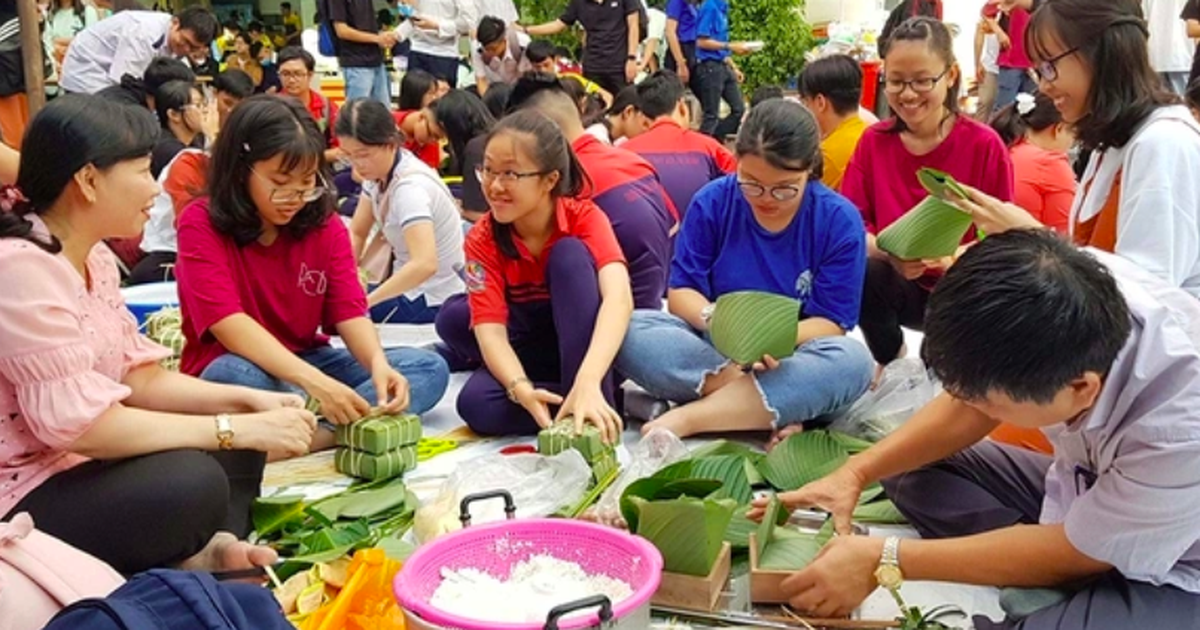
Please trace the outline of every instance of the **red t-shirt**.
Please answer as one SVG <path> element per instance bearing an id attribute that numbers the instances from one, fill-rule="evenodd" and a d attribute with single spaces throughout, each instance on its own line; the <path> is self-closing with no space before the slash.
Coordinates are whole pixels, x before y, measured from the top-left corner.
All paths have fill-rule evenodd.
<path id="1" fill-rule="evenodd" d="M 670 227 L 679 219 L 679 212 L 664 189 L 657 173 L 651 164 L 633 152 L 606 144 L 594 136 L 585 133 L 571 144 L 591 183 L 591 187 L 585 190 L 584 195 L 597 199 L 602 207 L 606 203 L 598 200 L 606 196 L 622 197 L 625 204 L 632 204 L 639 200 L 648 207 L 646 211 L 663 215 Z"/>
<path id="2" fill-rule="evenodd" d="M 324 97 L 318 91 L 310 90 L 306 106 L 310 114 L 317 123 L 322 133 L 326 139 L 327 147 L 332 148 L 337 147 L 338 143 L 334 129 L 339 107 L 331 100 Z"/>
<path id="3" fill-rule="evenodd" d="M 711 181 L 736 170 L 737 160 L 726 147 L 711 137 L 685 128 L 671 120 L 666 119 L 655 122 L 649 130 L 626 141 L 620 148 L 636 153 L 648 161 L 658 173 L 664 187 L 678 212 L 685 214 L 696 192 Z"/>
<path id="4" fill-rule="evenodd" d="M 296 353 L 326 344 L 328 340 L 318 329 L 332 330 L 338 323 L 367 315 L 367 300 L 359 279 L 347 229 L 336 214 L 298 241 L 283 231 L 270 247 L 254 242 L 240 248 L 232 238 L 217 231 L 209 217 L 209 198 L 201 198 L 188 205 L 179 220 L 179 249 L 176 269 L 185 341 L 180 371 L 198 376 L 208 364 L 228 351 L 211 335 L 210 328 L 229 316 L 244 313 L 260 324 L 288 349 Z"/>
<path id="5" fill-rule="evenodd" d="M 404 147 L 416 155 L 420 160 L 428 165 L 435 170 L 439 170 L 441 156 L 440 147 L 436 142 L 424 144 L 418 144 L 414 139 L 409 138 Z M 392 113 L 398 127 L 402 126 L 404 122 L 409 116 L 418 112 L 420 110 L 400 110 Z"/>
<path id="6" fill-rule="evenodd" d="M 998 65 L 1002 68 L 1027 69 L 1031 68 L 1032 64 L 1027 54 L 1025 43 L 1025 34 L 1032 15 L 1024 8 L 1015 8 L 1008 14 L 1008 26 L 1006 32 L 1011 42 L 1009 47 L 1001 51 L 998 58 Z"/>
<path id="7" fill-rule="evenodd" d="M 863 135 L 847 168 L 841 191 L 861 212 L 868 231 L 876 235 L 897 220 L 926 197 L 928 193 L 921 185 L 916 174 L 921 167 L 929 167 L 946 172 L 959 181 L 1004 201 L 1011 201 L 1013 194 L 1013 170 L 1008 149 L 993 129 L 966 116 L 960 116 L 944 141 L 929 154 L 918 156 L 911 154 L 904 145 L 899 134 L 889 132 L 893 120 L 886 120 L 869 127 Z"/>
<path id="8" fill-rule="evenodd" d="M 466 259 L 465 274 L 472 326 L 490 323 L 507 324 L 509 303 L 529 303 L 549 300 L 549 293 L 545 280 L 545 266 L 554 243 L 565 237 L 575 237 L 581 240 L 595 259 L 597 270 L 613 262 L 626 262 L 606 215 L 591 201 L 563 197 L 556 205 L 556 225 L 540 257 L 535 258 L 518 238 L 513 239 L 521 258 L 514 260 L 502 254 L 491 233 L 492 214 L 488 214 L 476 223 L 466 238 L 465 247 Z"/>
<path id="9" fill-rule="evenodd" d="M 1021 139 L 1011 150 L 1015 179 L 1014 202 L 1043 224 L 1063 234 L 1069 233 L 1069 216 L 1076 192 L 1076 181 L 1067 156 L 1064 152 L 1046 150 Z"/>

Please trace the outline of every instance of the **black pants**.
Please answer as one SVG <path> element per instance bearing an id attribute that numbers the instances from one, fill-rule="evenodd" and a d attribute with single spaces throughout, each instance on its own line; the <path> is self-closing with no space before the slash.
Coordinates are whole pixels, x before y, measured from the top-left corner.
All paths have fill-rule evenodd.
<path id="1" fill-rule="evenodd" d="M 630 84 L 626 79 L 624 68 L 613 70 L 594 70 L 586 65 L 583 69 L 584 77 L 598 85 L 612 95 L 614 99 L 620 91 Z"/>
<path id="2" fill-rule="evenodd" d="M 178 255 L 174 252 L 151 252 L 141 259 L 131 271 L 128 281 L 128 285 L 135 285 L 159 282 L 167 282 L 175 280 L 173 269 Z"/>
<path id="3" fill-rule="evenodd" d="M 904 342 L 902 326 L 918 330 L 923 329 L 924 314 L 929 291 L 916 282 L 905 279 L 885 259 L 868 258 L 859 323 L 869 349 L 877 362 L 885 365 L 896 358 Z"/>
<path id="4" fill-rule="evenodd" d="M 23 511 L 30 513 L 38 529 L 107 562 L 123 574 L 129 575 L 152 568 L 173 566 L 201 551 L 217 531 L 228 531 L 243 539 L 251 531 L 250 510 L 253 501 L 259 494 L 266 454 L 250 451 L 207 453 L 191 450 L 177 450 L 112 461 L 93 460 L 54 475 L 22 499 L 4 519 Z"/>
<path id="5" fill-rule="evenodd" d="M 408 54 L 408 70 L 424 70 L 438 78 L 446 81 L 452 90 L 457 87 L 459 60 L 454 58 L 435 56 L 410 50 Z"/>
<path id="6" fill-rule="evenodd" d="M 745 112 L 745 103 L 737 80 L 730 68 L 724 62 L 708 60 L 697 63 L 691 82 L 691 86 L 701 104 L 703 115 L 700 131 L 724 143 L 726 137 L 737 133 Z M 730 106 L 730 113 L 726 118 L 720 119 L 720 110 L 722 99 Z"/>
<path id="7" fill-rule="evenodd" d="M 696 65 L 696 58 L 695 56 L 696 46 L 695 42 L 684 42 L 680 41 L 680 47 L 686 61 L 689 73 L 689 77 L 694 73 Z M 673 54 L 668 50 L 665 59 L 664 67 L 669 70 L 678 73 L 678 67 Z"/>

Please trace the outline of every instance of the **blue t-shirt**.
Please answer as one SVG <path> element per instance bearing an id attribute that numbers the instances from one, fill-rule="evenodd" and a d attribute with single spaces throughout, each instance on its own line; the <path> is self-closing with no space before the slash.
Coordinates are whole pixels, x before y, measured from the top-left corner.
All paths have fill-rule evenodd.
<path id="1" fill-rule="evenodd" d="M 689 0 L 669 0 L 665 11 L 668 18 L 678 21 L 677 32 L 678 40 L 682 43 L 688 43 L 695 42 L 697 35 L 697 7 Z"/>
<path id="2" fill-rule="evenodd" d="M 739 187 L 736 174 L 712 181 L 695 195 L 679 232 L 669 280 L 669 288 L 693 288 L 711 301 L 726 293 L 745 290 L 763 291 L 795 298 L 801 302 L 800 319 L 823 316 L 848 331 L 857 325 L 866 266 L 866 240 L 861 215 L 849 201 L 816 181 L 808 182 L 799 211 L 789 226 L 779 233 L 770 233 L 759 224 Z"/>
<path id="3" fill-rule="evenodd" d="M 729 21 L 729 8 L 727 0 L 705 0 L 698 10 L 697 19 L 696 34 L 697 38 L 707 38 L 727 44 L 730 40 Z M 728 50 L 707 50 L 697 47 L 697 61 L 722 61 L 731 55 Z"/>

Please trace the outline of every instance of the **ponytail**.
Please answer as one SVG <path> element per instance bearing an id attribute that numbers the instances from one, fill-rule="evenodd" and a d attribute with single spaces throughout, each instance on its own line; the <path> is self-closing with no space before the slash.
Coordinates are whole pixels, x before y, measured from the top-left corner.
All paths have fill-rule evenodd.
<path id="1" fill-rule="evenodd" d="M 990 126 L 996 131 L 1007 146 L 1011 147 L 1024 138 L 1027 132 L 1031 130 L 1039 132 L 1062 122 L 1061 114 L 1050 98 L 1040 92 L 1032 95 L 1023 93 L 1018 95 L 1016 101 L 997 112 L 990 121 Z"/>
<path id="2" fill-rule="evenodd" d="M 34 225 L 26 216 L 35 212 L 35 208 L 16 186 L 10 185 L 0 186 L 0 239 L 7 238 L 19 238 L 27 240 L 51 254 L 56 254 L 61 251 L 61 243 L 52 235 L 49 242 L 43 241 L 32 234 Z"/>

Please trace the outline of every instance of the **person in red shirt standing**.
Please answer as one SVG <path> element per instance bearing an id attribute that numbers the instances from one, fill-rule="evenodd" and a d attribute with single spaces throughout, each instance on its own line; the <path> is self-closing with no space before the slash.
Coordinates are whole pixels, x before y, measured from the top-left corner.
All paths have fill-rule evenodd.
<path id="1" fill-rule="evenodd" d="M 681 215 L 685 215 L 694 195 L 706 184 L 736 170 L 738 161 L 725 146 L 708 135 L 691 130 L 688 125 L 690 118 L 685 100 L 685 87 L 676 74 L 666 69 L 653 74 L 637 86 L 638 104 L 642 114 L 653 121 L 649 130 L 627 141 L 622 148 L 640 155 L 653 166 L 672 202 Z"/>
<path id="2" fill-rule="evenodd" d="M 181 370 L 211 382 L 238 384 L 261 390 L 303 392 L 320 403 L 320 413 L 328 420 L 343 425 L 359 419 L 377 406 L 389 414 L 406 410 L 420 415 L 441 399 L 448 382 L 448 368 L 435 353 L 409 348 L 382 349 L 376 330 L 367 315 L 366 295 L 360 283 L 346 227 L 335 213 L 321 157 L 325 146 L 318 126 L 298 102 L 271 96 L 255 96 L 244 102 L 233 112 L 213 151 L 209 197 L 198 199 L 185 209 L 179 221 L 177 276 L 185 341 Z M 314 450 L 332 445 L 332 433 L 320 430 L 313 440 Z M 333 349 L 322 330 L 340 335 L 346 349 Z"/>
<path id="3" fill-rule="evenodd" d="M 560 82 L 552 76 L 527 74 L 516 85 L 508 103 L 511 109 L 530 108 L 543 113 L 558 125 L 588 175 L 591 184 L 584 192 L 607 216 L 628 262 L 635 308 L 660 310 L 666 290 L 666 280 L 670 259 L 670 237 L 678 221 L 678 213 L 652 166 L 635 154 L 621 148 L 609 146 L 585 131 L 577 106 Z"/>
<path id="4" fill-rule="evenodd" d="M 1031 74 L 1032 64 L 1026 51 L 1025 42 L 1025 35 L 1031 16 L 1030 11 L 1019 6 L 1008 8 L 1001 6 L 1002 12 L 1006 11 L 1007 15 L 1001 18 L 1001 24 L 1006 25 L 1005 30 L 1009 46 L 1003 47 L 998 58 L 999 73 L 998 78 L 998 90 L 993 109 L 994 113 L 1015 102 L 1017 94 L 1034 92 L 1038 88 Z"/>
<path id="5" fill-rule="evenodd" d="M 597 426 L 609 444 L 619 441 L 623 423 L 613 407 L 614 382 L 610 368 L 626 333 L 634 306 L 625 260 L 610 223 L 593 202 L 576 198 L 588 183 L 588 177 L 555 123 L 536 111 L 522 111 L 501 120 L 489 138 L 479 176 L 492 211 L 474 225 L 466 240 L 466 297 L 453 298 L 442 306 L 436 322 L 438 333 L 451 351 L 485 364 L 468 379 L 458 398 L 458 412 L 472 430 L 484 435 L 533 434 L 557 418 L 573 416 L 578 427 L 587 422 Z"/>

